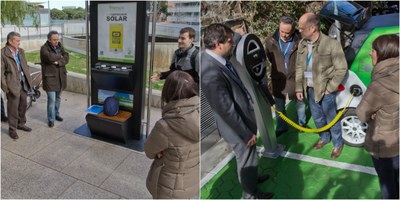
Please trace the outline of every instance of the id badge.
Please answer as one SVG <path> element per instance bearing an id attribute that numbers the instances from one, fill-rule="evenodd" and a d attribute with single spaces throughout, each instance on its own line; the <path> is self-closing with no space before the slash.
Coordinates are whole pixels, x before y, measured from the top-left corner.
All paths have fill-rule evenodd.
<path id="1" fill-rule="evenodd" d="M 304 77 L 307 78 L 312 78 L 312 72 L 304 72 Z"/>

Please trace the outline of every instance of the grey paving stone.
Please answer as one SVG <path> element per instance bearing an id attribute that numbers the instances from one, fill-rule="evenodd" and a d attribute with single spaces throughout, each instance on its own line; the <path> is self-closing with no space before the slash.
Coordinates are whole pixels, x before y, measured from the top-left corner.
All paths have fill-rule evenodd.
<path id="1" fill-rule="evenodd" d="M 57 198 L 59 196 L 76 181 L 76 179 L 61 173 L 45 167 L 41 166 L 38 168 L 30 171 L 24 178 L 19 180 L 9 188 L 11 195 L 15 194 L 23 198 L 36 199 L 34 198 L 41 199 Z"/>
<path id="2" fill-rule="evenodd" d="M 65 134 L 62 138 L 49 145 L 32 156 L 31 159 L 45 166 L 49 167 L 58 171 L 62 171 L 65 167 L 76 159 L 89 149 L 93 145 L 95 144 L 95 141 L 72 134 Z"/>
<path id="3" fill-rule="evenodd" d="M 82 125 L 86 123 L 86 118 L 85 120 L 86 113 L 78 112 L 66 112 L 66 114 L 62 115 L 60 116 L 62 116 L 64 120 L 61 122 L 55 121 L 55 126 L 56 128 L 68 131 L 72 133 L 73 131 Z"/>
<path id="4" fill-rule="evenodd" d="M 9 143 L 9 142 L 13 141 L 12 137 L 11 139 L 8 133 L 8 126 L 6 122 L 1 122 L 1 145 L 2 147 Z"/>
<path id="5" fill-rule="evenodd" d="M 16 140 L 12 140 L 14 139 L 10 138 L 8 130 L 9 127 L 7 122 L 1 122 L 1 139 L 2 139 L 1 143 L 2 147 L 6 145 L 11 141 L 18 141 Z M 25 132 L 21 130 L 17 130 L 17 133 L 19 137 L 20 138 L 24 137 L 24 136 L 29 134 L 33 132 L 37 129 L 41 127 L 43 127 L 39 123 L 28 120 L 29 121 L 25 124 L 29 127 L 33 129 L 33 131 L 31 132 Z"/>
<path id="6" fill-rule="evenodd" d="M 62 171 L 67 174 L 96 186 L 100 186 L 102 183 L 128 155 L 130 151 L 123 148 L 108 144 L 99 142 L 94 145 L 80 157 L 74 161 Z"/>
<path id="7" fill-rule="evenodd" d="M 64 135 L 65 133 L 54 130 L 49 131 L 49 129 L 45 127 L 40 127 L 42 128 L 34 129 L 32 132 L 28 133 L 14 142 L 6 144 L 3 148 L 4 149 L 9 150 L 9 151 L 22 156 L 26 158 L 28 158 L 32 155 L 45 147 L 58 139 Z"/>
<path id="8" fill-rule="evenodd" d="M 40 168 L 40 165 L 37 164 L 27 159 L 17 155 L 5 150 L 2 150 L 1 155 L 1 189 L 5 189 L 9 188 L 15 183 L 27 175 L 33 170 Z"/>
<path id="9" fill-rule="evenodd" d="M 2 186 L 1 191 L 1 199 L 22 199 L 23 197 L 18 194 L 15 193 L 7 188 L 3 188 Z"/>
<path id="10" fill-rule="evenodd" d="M 131 199 L 135 199 L 152 198 L 146 187 L 145 182 L 152 160 L 148 159 L 145 155 L 134 152 L 132 152 L 116 170 L 104 182 L 100 187 L 107 190 L 119 195 L 125 198 Z"/>
<path id="11" fill-rule="evenodd" d="M 58 197 L 60 199 L 118 199 L 121 197 L 117 195 L 94 186 L 87 183 L 81 181 L 77 181 Z"/>

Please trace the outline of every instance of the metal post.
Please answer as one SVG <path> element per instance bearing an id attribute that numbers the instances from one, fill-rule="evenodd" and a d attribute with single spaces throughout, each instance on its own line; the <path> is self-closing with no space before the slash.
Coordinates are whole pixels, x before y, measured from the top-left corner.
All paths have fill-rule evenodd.
<path id="1" fill-rule="evenodd" d="M 88 1 L 85 1 L 86 19 L 86 55 L 87 63 L 86 61 L 87 69 L 86 73 L 87 89 L 87 107 L 90 107 L 91 105 L 91 80 L 90 59 L 90 52 L 89 45 L 90 47 L 89 28 L 89 17 L 90 13 L 89 12 L 89 8 Z"/>
<path id="2" fill-rule="evenodd" d="M 154 1 L 153 3 L 153 7 L 152 26 L 152 39 L 151 43 L 150 62 L 149 77 L 148 82 L 149 80 L 149 85 L 147 103 L 147 113 L 146 132 L 146 139 L 147 137 L 149 132 L 150 122 L 150 106 L 152 90 L 152 84 L 151 77 L 153 73 L 154 60 L 155 42 L 156 27 L 157 9 L 157 1 Z"/>
<path id="3" fill-rule="evenodd" d="M 49 16 L 49 33 L 51 29 L 51 15 L 50 4 L 50 0 L 48 0 L 48 4 Z"/>

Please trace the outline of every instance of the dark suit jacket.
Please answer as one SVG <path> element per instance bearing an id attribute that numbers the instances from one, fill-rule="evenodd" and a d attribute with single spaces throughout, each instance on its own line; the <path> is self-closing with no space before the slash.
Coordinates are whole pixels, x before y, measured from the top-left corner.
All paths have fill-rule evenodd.
<path id="1" fill-rule="evenodd" d="M 247 96 L 245 88 L 239 84 L 238 79 L 233 75 L 230 72 L 227 68 L 207 53 L 203 52 L 201 56 L 201 84 L 203 92 L 213 110 L 219 131 L 222 137 L 229 143 L 237 143 L 233 137 L 229 137 L 230 135 L 235 134 L 239 136 L 245 143 L 257 132 L 257 128 L 255 116 L 253 108 Z"/>

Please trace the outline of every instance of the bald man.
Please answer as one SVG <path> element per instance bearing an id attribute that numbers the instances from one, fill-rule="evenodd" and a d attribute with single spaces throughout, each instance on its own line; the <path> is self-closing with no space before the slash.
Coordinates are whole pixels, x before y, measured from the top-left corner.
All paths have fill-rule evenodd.
<path id="1" fill-rule="evenodd" d="M 312 13 L 305 13 L 299 20 L 299 31 L 303 37 L 298 47 L 296 65 L 296 96 L 298 100 L 304 100 L 303 91 L 308 97 L 311 113 L 315 123 L 318 128 L 322 127 L 333 120 L 337 113 L 336 97 L 337 93 L 337 89 L 339 85 L 343 80 L 347 71 L 347 65 L 344 53 L 339 42 L 331 38 L 320 32 L 320 20 L 318 16 Z M 332 140 L 334 147 L 331 154 L 332 159 L 339 157 L 343 148 L 343 139 L 341 133 L 341 123 L 337 123 L 328 130 L 320 133 L 320 140 L 314 144 L 313 149 L 320 149 Z"/>

